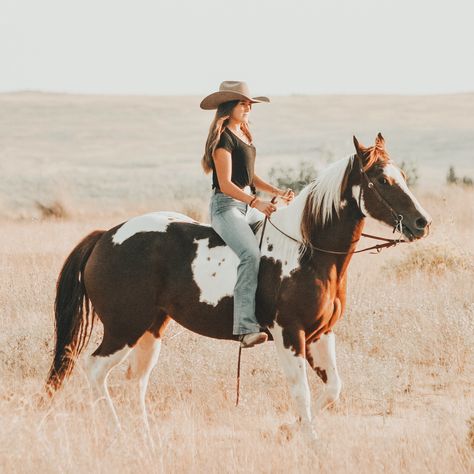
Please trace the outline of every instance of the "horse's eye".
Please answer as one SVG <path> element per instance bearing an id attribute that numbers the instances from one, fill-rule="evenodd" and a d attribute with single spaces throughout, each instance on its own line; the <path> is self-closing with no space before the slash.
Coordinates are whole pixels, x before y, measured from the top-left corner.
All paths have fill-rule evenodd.
<path id="1" fill-rule="evenodd" d="M 379 179 L 378 177 L 378 182 L 383 185 L 387 185 L 388 184 L 388 180 L 384 177 L 380 177 Z"/>

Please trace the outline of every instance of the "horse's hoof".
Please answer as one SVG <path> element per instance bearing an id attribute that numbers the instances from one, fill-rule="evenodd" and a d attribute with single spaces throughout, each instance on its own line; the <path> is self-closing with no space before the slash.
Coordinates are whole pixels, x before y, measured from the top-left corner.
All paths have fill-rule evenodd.
<path id="1" fill-rule="evenodd" d="M 312 442 L 316 442 L 318 439 L 319 438 L 317 433 L 313 426 L 309 425 L 304 425 L 303 430 L 306 437 Z"/>

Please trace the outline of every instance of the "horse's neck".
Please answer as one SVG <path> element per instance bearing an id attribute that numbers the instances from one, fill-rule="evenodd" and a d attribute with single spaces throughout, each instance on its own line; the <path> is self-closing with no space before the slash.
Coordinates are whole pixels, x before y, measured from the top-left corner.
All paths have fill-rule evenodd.
<path id="1" fill-rule="evenodd" d="M 344 209 L 342 209 L 339 216 L 335 216 L 331 224 L 323 228 L 316 229 L 311 232 L 311 243 L 315 248 L 339 252 L 343 252 L 340 254 L 332 254 L 328 252 L 316 252 L 311 254 L 310 260 L 310 264 L 320 266 L 323 260 L 336 265 L 336 273 L 335 277 L 339 279 L 344 275 L 359 241 L 364 225 L 364 220 L 357 208 L 355 201 L 351 201 Z"/>

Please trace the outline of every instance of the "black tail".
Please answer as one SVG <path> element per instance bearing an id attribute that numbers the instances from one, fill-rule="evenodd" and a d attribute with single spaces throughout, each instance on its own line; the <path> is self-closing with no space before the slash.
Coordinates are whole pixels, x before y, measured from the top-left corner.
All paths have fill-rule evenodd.
<path id="1" fill-rule="evenodd" d="M 63 381 L 72 371 L 77 357 L 89 340 L 93 328 L 94 314 L 90 306 L 90 302 L 86 294 L 83 278 L 83 272 L 87 261 L 94 247 L 105 231 L 94 231 L 82 240 L 69 255 L 65 262 L 58 278 L 55 303 L 55 343 L 54 358 L 48 376 L 46 384 L 47 391 L 51 395 L 60 388 Z"/>

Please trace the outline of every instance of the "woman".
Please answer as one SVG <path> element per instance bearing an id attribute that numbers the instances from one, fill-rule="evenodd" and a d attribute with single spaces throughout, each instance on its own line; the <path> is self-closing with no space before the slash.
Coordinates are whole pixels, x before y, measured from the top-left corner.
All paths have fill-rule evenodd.
<path id="1" fill-rule="evenodd" d="M 255 298 L 260 260 L 260 249 L 254 234 L 249 224 L 254 214 L 270 216 L 277 208 L 274 204 L 255 195 L 256 189 L 279 196 L 288 203 L 294 198 L 294 192 L 289 189 L 284 191 L 269 184 L 254 173 L 256 150 L 253 144 L 248 122 L 248 116 L 253 103 L 270 102 L 266 97 L 251 97 L 246 83 L 238 81 L 224 81 L 220 86 L 219 90 L 203 99 L 200 105 L 201 109 L 210 110 L 217 109 L 215 117 L 211 124 L 202 161 L 203 168 L 206 173 L 213 172 L 213 191 L 209 209 L 212 226 L 228 246 L 236 253 L 240 260 L 237 272 L 237 280 L 234 291 L 234 316 L 233 333 L 239 336 L 242 347 L 251 347 L 267 340 L 267 334 L 261 330 L 255 315 Z"/>

